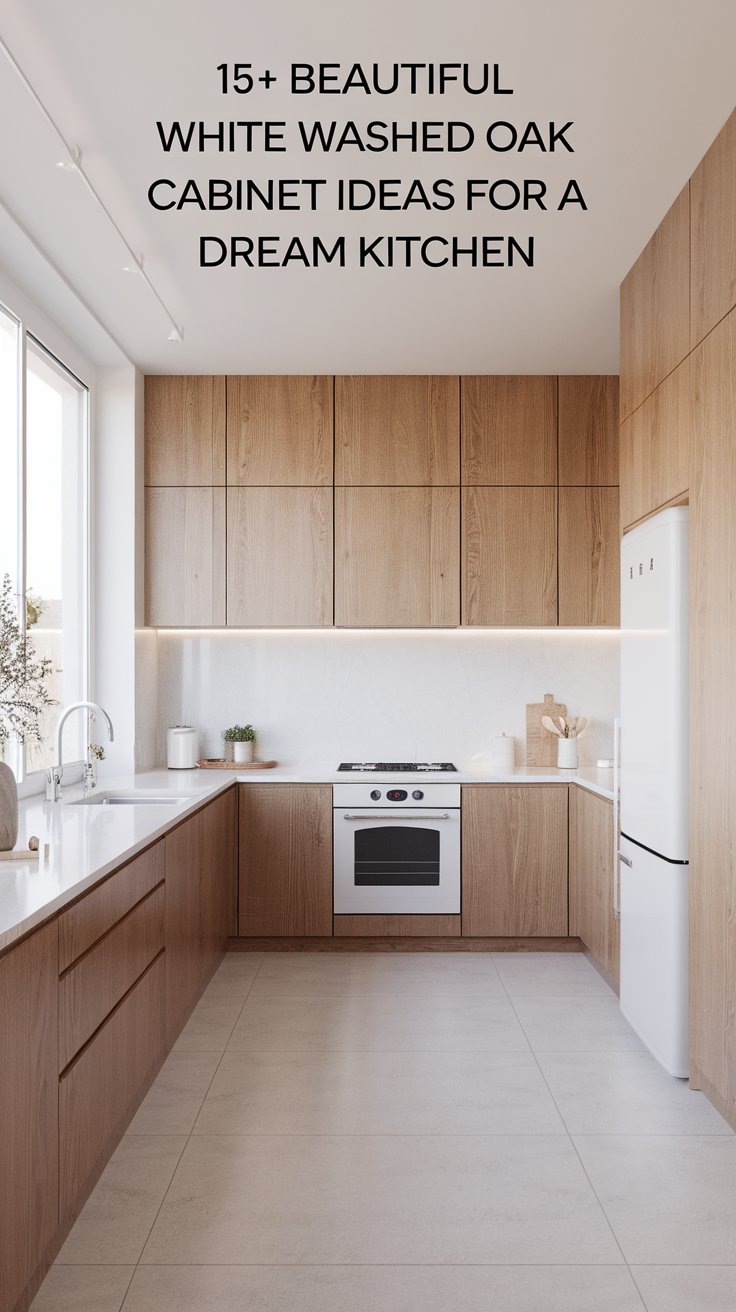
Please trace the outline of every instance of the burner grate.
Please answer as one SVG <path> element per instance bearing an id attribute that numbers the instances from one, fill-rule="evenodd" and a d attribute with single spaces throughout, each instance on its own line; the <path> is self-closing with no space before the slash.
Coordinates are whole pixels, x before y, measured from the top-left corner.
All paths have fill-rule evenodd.
<path id="1" fill-rule="evenodd" d="M 339 772 L 366 772 L 370 771 L 388 773 L 434 773 L 457 772 L 455 765 L 449 762 L 365 762 L 361 763 L 351 762 L 341 762 L 338 767 Z"/>

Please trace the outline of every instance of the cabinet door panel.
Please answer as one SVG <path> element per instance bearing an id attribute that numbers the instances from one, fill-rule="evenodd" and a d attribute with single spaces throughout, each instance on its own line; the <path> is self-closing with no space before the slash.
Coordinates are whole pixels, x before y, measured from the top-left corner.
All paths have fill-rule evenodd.
<path id="1" fill-rule="evenodd" d="M 311 486 L 331 484 L 333 475 L 333 379 L 327 376 L 300 376 L 229 376 L 227 380 L 227 481 L 229 486 Z"/>
<path id="2" fill-rule="evenodd" d="M 241 936 L 327 936 L 332 934 L 332 788 L 321 785 L 283 785 L 259 784 L 240 787 L 240 826 L 239 932 Z"/>
<path id="3" fill-rule="evenodd" d="M 621 426 L 621 521 L 623 527 L 627 527 L 687 491 L 690 485 L 691 435 L 691 359 L 686 359 Z"/>
<path id="4" fill-rule="evenodd" d="M 457 377 L 437 376 L 338 376 L 335 380 L 336 485 L 450 485 L 459 483 L 459 381 Z"/>
<path id="5" fill-rule="evenodd" d="M 206 627 L 223 624 L 225 617 L 225 489 L 213 487 L 180 488 L 146 488 L 146 623 L 153 626 Z"/>
<path id="6" fill-rule="evenodd" d="M 559 482 L 561 486 L 617 486 L 619 482 L 619 381 L 617 376 L 559 376 Z"/>
<path id="7" fill-rule="evenodd" d="M 454 625 L 459 622 L 459 488 L 337 488 L 336 493 L 336 537 L 335 622 L 339 625 L 411 626 Z"/>
<path id="8" fill-rule="evenodd" d="M 59 968 L 62 972 L 120 920 L 165 877 L 165 851 L 163 842 L 159 842 L 116 871 L 67 910 L 63 911 L 59 918 Z"/>
<path id="9" fill-rule="evenodd" d="M 58 1223 L 58 1053 L 57 1030 L 58 965 L 58 921 L 54 921 L 0 958 L 0 1047 L 2 1066 L 0 1081 L 0 1308 L 11 1309 L 18 1305 L 24 1291 L 43 1272 Z"/>
<path id="10" fill-rule="evenodd" d="M 325 488 L 228 488 L 227 563 L 227 624 L 233 626 L 328 626 L 332 624 L 332 490 Z"/>
<path id="11" fill-rule="evenodd" d="M 691 346 L 696 346 L 706 335 L 736 304 L 736 243 L 734 239 L 734 215 L 736 211 L 736 111 L 730 117 L 692 176 L 690 183 L 691 217 Z"/>
<path id="12" fill-rule="evenodd" d="M 570 933 L 580 937 L 617 989 L 619 977 L 619 922 L 613 912 L 614 844 L 613 803 L 574 785 L 570 791 Z"/>
<path id="13" fill-rule="evenodd" d="M 208 978 L 220 958 L 229 937 L 237 934 L 237 892 L 238 870 L 237 838 L 238 832 L 237 791 L 235 787 L 207 806 L 202 813 L 202 850 L 201 911 L 204 979 Z"/>
<path id="14" fill-rule="evenodd" d="M 201 959 L 201 919 L 200 896 L 202 861 L 202 811 L 198 813 L 166 835 L 166 909 L 165 930 L 166 952 L 166 1027 L 168 1043 L 172 1042 L 183 1025 L 197 998 L 202 980 Z"/>
<path id="15" fill-rule="evenodd" d="M 464 936 L 566 936 L 568 931 L 567 787 L 556 785 L 474 785 L 462 789 L 462 931 Z"/>
<path id="16" fill-rule="evenodd" d="M 496 626 L 555 625 L 557 621 L 557 494 L 554 488 L 483 488 L 463 488 L 463 624 Z"/>
<path id="17" fill-rule="evenodd" d="M 557 480 L 557 377 L 540 376 L 466 376 L 461 379 L 462 483 L 472 485 L 555 485 Z"/>
<path id="18" fill-rule="evenodd" d="M 145 378 L 145 481 L 148 486 L 210 486 L 225 484 L 225 378 L 221 377 L 192 375 L 180 376 L 151 376 Z"/>
<path id="19" fill-rule="evenodd" d="M 632 413 L 657 386 L 687 355 L 690 348 L 690 277 L 689 272 L 690 238 L 689 183 L 680 194 L 621 285 L 621 341 L 620 400 L 622 420 Z"/>
<path id="20" fill-rule="evenodd" d="M 560 488 L 559 495 L 559 624 L 573 626 L 617 626 L 619 622 L 619 496 L 617 488 L 575 488 Z"/>

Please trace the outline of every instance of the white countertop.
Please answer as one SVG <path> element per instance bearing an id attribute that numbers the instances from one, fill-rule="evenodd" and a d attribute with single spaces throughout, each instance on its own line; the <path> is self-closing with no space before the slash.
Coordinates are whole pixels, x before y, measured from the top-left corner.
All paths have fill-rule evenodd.
<path id="1" fill-rule="evenodd" d="M 62 908 L 234 782 L 301 782 L 344 783 L 395 778 L 375 772 L 353 773 L 335 771 L 334 765 L 309 767 L 283 765 L 268 770 L 222 771 L 170 771 L 165 769 L 134 776 L 100 779 L 99 791 L 143 789 L 158 793 L 187 795 L 181 805 L 109 806 L 70 804 L 81 797 L 81 786 L 67 788 L 60 803 L 47 803 L 41 795 L 20 802 L 18 848 L 25 848 L 31 834 L 39 838 L 41 856 L 38 862 L 0 862 L 0 952 Z M 606 798 L 613 799 L 612 770 L 592 767 L 573 770 L 533 767 L 521 767 L 499 774 L 459 771 L 451 776 L 441 776 L 442 781 L 460 784 L 487 783 L 575 783 Z M 440 777 L 419 773 L 400 776 L 406 783 L 439 781 Z M 50 845 L 48 859 L 44 855 L 44 844 Z"/>

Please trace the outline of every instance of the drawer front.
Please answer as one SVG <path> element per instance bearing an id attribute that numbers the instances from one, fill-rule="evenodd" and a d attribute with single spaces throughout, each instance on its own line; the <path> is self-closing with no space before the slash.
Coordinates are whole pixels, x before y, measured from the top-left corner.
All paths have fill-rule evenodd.
<path id="1" fill-rule="evenodd" d="M 163 1057 L 165 1049 L 164 1012 L 164 956 L 162 952 L 59 1083 L 60 1159 L 59 1201 L 62 1226 L 74 1218 L 133 1113 Z"/>
<path id="2" fill-rule="evenodd" d="M 164 885 L 160 884 L 62 977 L 59 983 L 59 1063 L 62 1071 L 164 946 L 164 914 L 165 904 Z"/>
<path id="3" fill-rule="evenodd" d="M 140 900 L 165 878 L 165 844 L 161 841 L 113 874 L 59 917 L 59 971 L 63 972 L 84 952 L 98 940 Z"/>

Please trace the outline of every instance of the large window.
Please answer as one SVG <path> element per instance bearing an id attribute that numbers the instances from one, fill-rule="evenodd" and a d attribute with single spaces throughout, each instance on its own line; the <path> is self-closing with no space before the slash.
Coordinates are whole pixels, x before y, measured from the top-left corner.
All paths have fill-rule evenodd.
<path id="1" fill-rule="evenodd" d="M 0 574 L 10 574 L 18 601 L 18 616 L 33 638 L 38 655 L 49 658 L 53 667 L 49 689 L 55 703 L 43 715 L 41 742 L 8 743 L 4 756 L 20 780 L 54 762 L 54 730 L 61 706 L 88 696 L 88 392 L 84 384 L 25 330 L 22 322 L 0 307 Z M 65 730 L 64 755 L 67 763 L 85 759 L 86 717 L 73 717 Z"/>

